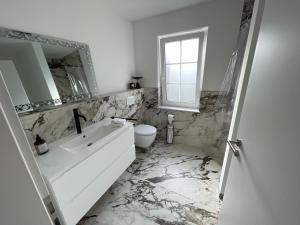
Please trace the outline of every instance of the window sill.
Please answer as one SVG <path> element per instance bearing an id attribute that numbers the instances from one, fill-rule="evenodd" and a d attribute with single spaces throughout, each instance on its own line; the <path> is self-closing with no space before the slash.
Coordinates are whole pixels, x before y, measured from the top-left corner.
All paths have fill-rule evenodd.
<path id="1" fill-rule="evenodd" d="M 188 108 L 180 107 L 164 106 L 158 106 L 159 109 L 163 109 L 177 111 L 192 112 L 196 113 L 200 113 L 199 109 Z"/>

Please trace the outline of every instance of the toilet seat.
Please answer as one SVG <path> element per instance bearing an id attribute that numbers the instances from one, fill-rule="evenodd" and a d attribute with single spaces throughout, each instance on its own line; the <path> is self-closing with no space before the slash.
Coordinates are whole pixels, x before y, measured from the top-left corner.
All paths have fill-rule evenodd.
<path id="1" fill-rule="evenodd" d="M 144 124 L 140 124 L 140 125 L 135 126 L 134 130 L 135 134 L 143 136 L 151 136 L 155 134 L 156 132 L 156 128 L 152 126 Z"/>

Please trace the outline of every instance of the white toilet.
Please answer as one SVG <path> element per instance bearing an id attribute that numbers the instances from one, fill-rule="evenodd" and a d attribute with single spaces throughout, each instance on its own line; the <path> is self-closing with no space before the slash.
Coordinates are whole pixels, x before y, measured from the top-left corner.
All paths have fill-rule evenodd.
<path id="1" fill-rule="evenodd" d="M 157 130 L 155 127 L 149 125 L 143 124 L 141 124 L 134 127 L 135 139 L 135 145 L 138 147 L 146 149 L 151 146 L 151 145 L 154 141 L 156 136 Z"/>

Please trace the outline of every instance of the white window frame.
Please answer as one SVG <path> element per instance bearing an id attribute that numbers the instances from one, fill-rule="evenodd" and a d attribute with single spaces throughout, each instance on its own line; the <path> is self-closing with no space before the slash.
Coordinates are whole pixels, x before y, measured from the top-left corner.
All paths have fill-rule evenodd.
<path id="1" fill-rule="evenodd" d="M 199 112 L 200 104 L 200 98 L 202 87 L 206 52 L 208 29 L 208 27 L 204 27 L 204 28 L 181 32 L 164 35 L 158 36 L 157 42 L 158 50 L 157 48 L 158 56 L 158 107 L 163 109 L 167 109 L 184 111 Z M 186 103 L 182 103 L 167 101 L 166 88 L 166 82 L 165 59 L 165 43 L 170 42 L 188 39 L 192 39 L 194 38 L 199 38 L 198 61 L 196 88 L 195 99 L 195 104 Z"/>

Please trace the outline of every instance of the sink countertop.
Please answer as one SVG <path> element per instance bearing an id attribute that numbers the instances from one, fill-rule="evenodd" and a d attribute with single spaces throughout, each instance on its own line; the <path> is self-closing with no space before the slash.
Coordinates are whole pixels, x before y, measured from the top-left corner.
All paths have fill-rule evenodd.
<path id="1" fill-rule="evenodd" d="M 82 134 L 77 134 L 75 133 L 68 136 L 50 144 L 49 145 L 49 152 L 44 155 L 40 155 L 36 156 L 37 163 L 44 177 L 50 182 L 54 182 L 55 180 L 63 175 L 79 163 L 87 158 L 99 150 L 94 150 L 78 151 L 74 152 L 68 151 L 62 148 L 61 145 L 79 136 L 83 136 L 87 132 L 91 132 L 99 128 L 103 127 L 104 130 L 106 126 L 110 126 L 110 119 L 105 119 L 101 121 L 85 128 L 83 130 Z M 132 127 L 132 123 L 126 122 L 125 126 L 119 127 L 115 130 L 101 139 L 101 144 L 98 146 L 103 146 L 111 141 L 112 138 L 119 133 L 121 133 L 128 128 Z"/>

